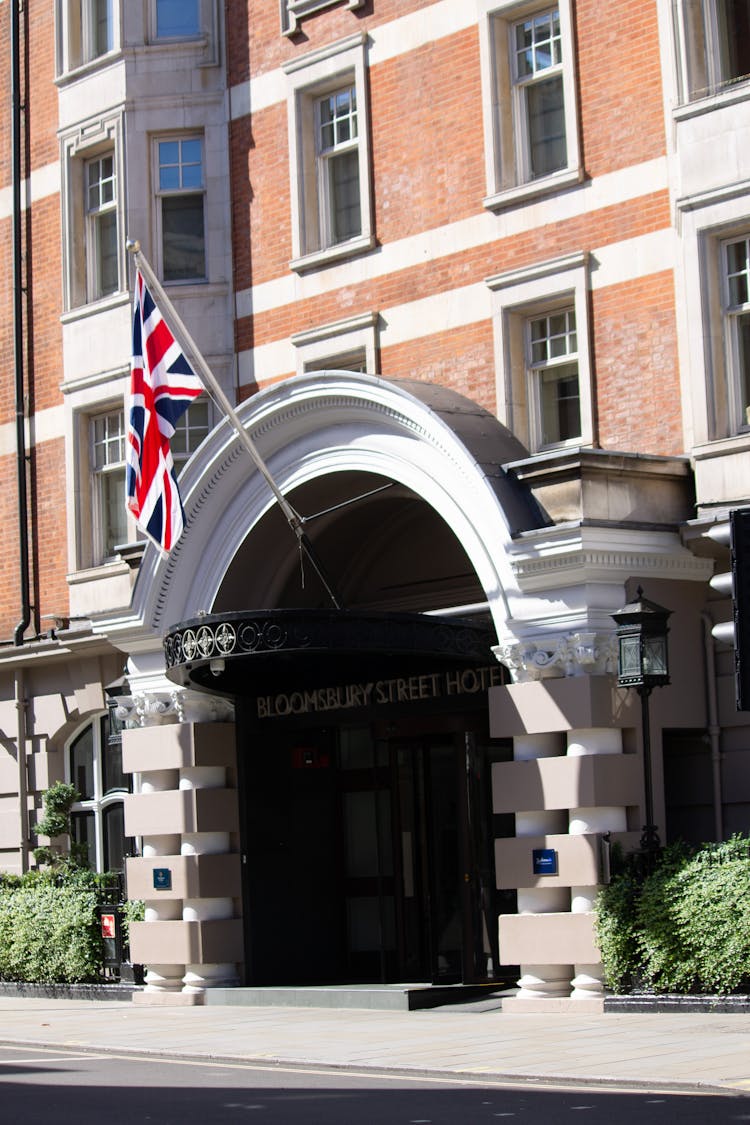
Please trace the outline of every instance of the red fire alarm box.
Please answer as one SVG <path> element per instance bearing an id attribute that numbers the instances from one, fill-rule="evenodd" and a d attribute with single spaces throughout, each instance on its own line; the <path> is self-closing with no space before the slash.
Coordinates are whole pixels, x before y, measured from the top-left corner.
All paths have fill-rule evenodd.
<path id="1" fill-rule="evenodd" d="M 315 769 L 328 768 L 330 765 L 330 758 L 328 753 L 315 747 L 294 747 L 291 752 L 292 768 L 297 769 Z"/>

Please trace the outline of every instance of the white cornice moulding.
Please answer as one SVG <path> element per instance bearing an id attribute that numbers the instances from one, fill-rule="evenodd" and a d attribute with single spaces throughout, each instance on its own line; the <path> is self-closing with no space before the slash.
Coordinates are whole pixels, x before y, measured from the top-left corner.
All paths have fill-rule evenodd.
<path id="1" fill-rule="evenodd" d="M 624 581 L 635 575 L 646 575 L 656 578 L 707 582 L 713 572 L 712 559 L 699 558 L 677 548 L 672 554 L 574 548 L 564 553 L 542 558 L 515 559 L 510 562 L 522 593 L 538 592 L 594 582 L 611 584 Z"/>

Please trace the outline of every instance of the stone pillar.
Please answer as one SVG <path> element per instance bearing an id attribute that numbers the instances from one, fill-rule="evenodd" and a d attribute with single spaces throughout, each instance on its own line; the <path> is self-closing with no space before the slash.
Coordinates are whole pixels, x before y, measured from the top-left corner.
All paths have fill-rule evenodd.
<path id="1" fill-rule="evenodd" d="M 208 987 L 236 985 L 238 981 L 236 964 L 229 962 L 187 964 L 183 980 L 184 992 L 199 993 Z M 232 897 L 214 897 L 202 896 L 183 899 L 182 920 L 190 922 L 201 922 L 209 920 L 230 919 L 235 915 Z M 182 856 L 220 855 L 230 853 L 230 833 L 222 831 L 184 833 L 179 850 Z M 225 789 L 227 783 L 226 766 L 194 766 L 181 769 L 179 785 L 180 790 Z"/>
<path id="2" fill-rule="evenodd" d="M 574 835 L 596 834 L 608 832 L 625 832 L 627 828 L 627 815 L 625 806 L 576 807 L 569 811 L 569 834 Z M 592 728 L 569 731 L 567 739 L 567 753 L 570 758 L 594 755 L 622 754 L 622 731 L 617 728 Z M 584 999 L 603 995 L 603 973 L 601 963 L 588 964 L 576 964 L 571 996 L 575 999 Z M 573 913 L 593 913 L 598 886 L 573 886 L 571 890 L 571 909 Z"/>
<path id="3" fill-rule="evenodd" d="M 617 714 L 613 713 L 612 683 L 607 675 L 570 675 L 523 681 L 490 689 L 490 732 L 493 737 L 514 737 L 515 760 L 495 763 L 492 770 L 494 812 L 517 814 L 517 838 L 495 840 L 498 888 L 517 888 L 519 913 L 499 916 L 501 964 L 522 964 L 521 994 L 502 1004 L 538 1010 L 577 1006 L 587 997 L 591 1008 L 602 1009 L 602 975 L 593 908 L 600 872 L 599 833 L 610 830 L 626 838 L 626 809 L 638 803 L 641 781 L 638 757 L 622 752 L 621 727 L 633 726 L 634 703 L 629 697 L 618 699 Z M 557 863 L 536 873 L 533 852 L 538 848 L 556 853 Z M 559 738 L 557 755 L 534 750 L 534 744 L 550 746 Z M 573 644 L 559 651 L 581 656 L 580 635 Z M 522 810 L 544 809 L 543 817 Z"/>
<path id="4" fill-rule="evenodd" d="M 145 979 L 146 989 L 150 992 L 180 992 L 184 969 L 182 965 L 152 963 L 146 966 Z M 176 788 L 178 781 L 178 770 L 155 769 L 141 772 L 140 792 L 144 794 L 167 792 Z M 142 840 L 142 853 L 144 858 L 157 860 L 174 854 L 179 848 L 179 834 L 145 835 Z M 174 920 L 180 917 L 179 902 L 172 899 L 145 897 L 145 921 L 149 923 Z"/>
<path id="5" fill-rule="evenodd" d="M 131 958 L 147 967 L 143 1001 L 199 1003 L 207 987 L 236 984 L 243 955 L 238 827 L 239 823 L 238 796 L 233 784 L 236 761 L 233 724 L 225 721 L 228 705 L 211 697 L 191 701 L 188 693 L 180 693 L 179 704 L 141 700 L 138 709 L 141 726 L 123 731 L 123 767 L 141 778 L 139 790 L 125 799 L 126 833 L 143 839 L 143 857 L 127 860 L 128 896 L 146 900 L 145 921 L 130 925 Z"/>
<path id="6" fill-rule="evenodd" d="M 572 966 L 560 964 L 530 964 L 521 964 L 518 999 L 532 1000 L 568 995 L 572 973 Z M 517 889 L 518 914 L 546 914 L 570 910 L 570 895 L 566 887 L 530 887 Z M 566 819 L 564 810 L 530 810 L 516 812 L 516 837 L 550 835 L 565 831 Z M 559 756 L 564 753 L 564 738 L 558 733 L 518 735 L 514 738 L 514 761 L 526 761 Z"/>

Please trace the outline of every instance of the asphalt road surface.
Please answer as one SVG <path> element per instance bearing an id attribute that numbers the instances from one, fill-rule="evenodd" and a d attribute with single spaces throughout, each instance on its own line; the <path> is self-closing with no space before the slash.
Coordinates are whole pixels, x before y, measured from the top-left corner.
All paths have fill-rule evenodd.
<path id="1" fill-rule="evenodd" d="M 673 1094 L 661 1092 L 512 1086 L 421 1077 L 387 1076 L 360 1072 L 177 1060 L 0 1045 L 0 1122 L 15 1125 L 79 1125 L 93 1121 L 100 1125 L 221 1125 L 225 1123 L 261 1125 L 496 1125 L 500 1121 L 522 1125 L 670 1125 L 674 1122 L 713 1125 L 717 1123 L 750 1122 L 750 1096 Z"/>

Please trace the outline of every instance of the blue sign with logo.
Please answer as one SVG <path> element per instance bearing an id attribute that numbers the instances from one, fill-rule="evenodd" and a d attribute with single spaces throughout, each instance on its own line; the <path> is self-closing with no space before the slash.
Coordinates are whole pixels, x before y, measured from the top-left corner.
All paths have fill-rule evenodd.
<path id="1" fill-rule="evenodd" d="M 161 890 L 171 890 L 172 884 L 172 876 L 171 869 L 167 868 L 153 868 L 153 883 L 154 889 Z"/>
<path id="2" fill-rule="evenodd" d="M 538 876 L 553 875 L 558 875 L 558 861 L 557 852 L 553 849 L 533 849 L 532 853 L 533 861 L 533 873 Z"/>

